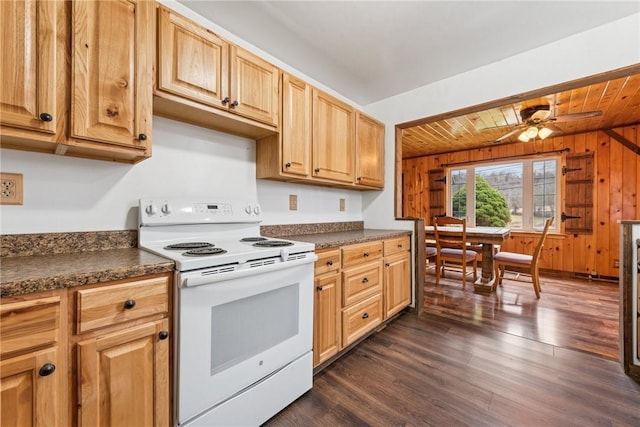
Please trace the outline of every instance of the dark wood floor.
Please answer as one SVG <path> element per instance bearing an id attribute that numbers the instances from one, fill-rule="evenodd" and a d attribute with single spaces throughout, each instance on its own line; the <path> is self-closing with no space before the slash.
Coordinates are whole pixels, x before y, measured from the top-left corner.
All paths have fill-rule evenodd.
<path id="1" fill-rule="evenodd" d="M 472 285 L 462 292 L 453 272 L 447 274 L 448 278 L 435 288 L 429 275 L 425 287 L 425 313 L 421 316 L 405 313 L 316 376 L 313 389 L 269 421 L 268 426 L 594 426 L 640 426 L 640 385 L 625 376 L 618 362 L 614 360 L 617 356 L 617 285 L 599 282 L 571 281 L 543 278 L 541 300 L 536 300 L 530 284 L 506 282 L 503 289 L 492 295 L 474 294 Z"/>

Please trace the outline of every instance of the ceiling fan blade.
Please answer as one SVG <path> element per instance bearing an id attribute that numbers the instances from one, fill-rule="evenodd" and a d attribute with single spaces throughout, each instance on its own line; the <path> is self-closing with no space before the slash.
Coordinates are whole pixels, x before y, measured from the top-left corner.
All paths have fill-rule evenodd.
<path id="1" fill-rule="evenodd" d="M 498 143 L 503 141 L 507 139 L 513 135 L 518 133 L 521 132 L 522 128 L 520 127 L 519 127 L 504 135 L 500 137 L 495 140 L 495 143 Z"/>
<path id="2" fill-rule="evenodd" d="M 564 122 L 583 119 L 600 116 L 604 113 L 601 111 L 589 111 L 591 112 L 576 113 L 557 116 L 550 119 L 550 121 L 559 122 Z"/>
<path id="3" fill-rule="evenodd" d="M 554 125 L 549 123 L 547 123 L 543 126 L 553 131 L 553 134 L 559 134 L 563 133 L 563 130 L 557 126 Z"/>

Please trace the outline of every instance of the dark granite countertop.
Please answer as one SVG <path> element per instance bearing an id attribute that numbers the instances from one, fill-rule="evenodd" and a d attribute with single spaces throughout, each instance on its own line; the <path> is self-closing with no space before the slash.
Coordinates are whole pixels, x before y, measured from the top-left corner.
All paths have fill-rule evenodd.
<path id="1" fill-rule="evenodd" d="M 48 290 L 58 289 L 105 282 L 173 271 L 174 267 L 173 261 L 155 255 L 137 248 L 117 249 L 41 255 L 4 257 L 0 259 L 0 297 L 19 295 Z"/>
<path id="2" fill-rule="evenodd" d="M 407 230 L 393 230 L 371 229 L 362 229 L 359 230 L 305 234 L 291 235 L 281 236 L 287 239 L 314 243 L 316 250 L 331 248 L 385 239 L 390 238 L 406 236 L 412 233 Z"/>

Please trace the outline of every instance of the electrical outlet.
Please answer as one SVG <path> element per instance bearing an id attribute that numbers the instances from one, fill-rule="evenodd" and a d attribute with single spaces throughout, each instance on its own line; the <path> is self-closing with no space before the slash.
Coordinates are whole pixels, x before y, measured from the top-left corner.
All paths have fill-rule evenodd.
<path id="1" fill-rule="evenodd" d="M 341 211 L 345 211 L 345 204 L 346 202 L 344 198 L 340 198 L 339 201 L 339 210 Z"/>
<path id="2" fill-rule="evenodd" d="M 296 211 L 298 206 L 297 195 L 289 195 L 289 210 L 294 211 Z"/>
<path id="3" fill-rule="evenodd" d="M 614 259 L 613 262 L 613 268 L 619 268 L 619 259 Z"/>
<path id="4" fill-rule="evenodd" d="M 15 205 L 23 205 L 23 174 L 5 173 L 0 172 L 0 204 Z"/>

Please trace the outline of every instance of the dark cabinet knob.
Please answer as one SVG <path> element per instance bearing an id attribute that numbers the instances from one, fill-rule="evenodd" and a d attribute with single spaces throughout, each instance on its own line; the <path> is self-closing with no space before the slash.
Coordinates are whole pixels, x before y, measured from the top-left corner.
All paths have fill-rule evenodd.
<path id="1" fill-rule="evenodd" d="M 41 113 L 39 116 L 40 120 L 44 122 L 51 122 L 53 119 L 52 115 L 48 113 Z"/>
<path id="2" fill-rule="evenodd" d="M 158 335 L 160 340 L 164 340 L 168 338 L 169 334 L 167 331 L 160 331 Z"/>
<path id="3" fill-rule="evenodd" d="M 239 104 L 240 103 L 236 100 L 234 101 L 230 104 L 231 109 L 232 108 L 234 108 L 238 106 Z"/>
<path id="4" fill-rule="evenodd" d="M 364 257 L 368 257 L 369 255 L 368 251 L 367 253 L 366 251 L 363 255 Z"/>
<path id="5" fill-rule="evenodd" d="M 361 181 L 362 177 L 357 177 L 356 179 L 357 181 Z"/>
<path id="6" fill-rule="evenodd" d="M 51 375 L 55 370 L 56 368 L 54 364 L 50 363 L 46 363 L 41 367 L 39 371 L 39 375 L 43 377 Z"/>
<path id="7" fill-rule="evenodd" d="M 141 141 L 145 141 L 147 138 L 146 134 L 142 133 L 141 132 L 138 136 L 138 139 Z"/>
<path id="8" fill-rule="evenodd" d="M 328 266 L 332 266 L 333 265 L 333 261 L 332 260 L 328 260 L 330 261 L 326 261 L 328 262 L 326 263 Z"/>
<path id="9" fill-rule="evenodd" d="M 369 317 L 368 313 L 365 312 L 362 316 L 362 319 L 367 319 Z"/>
<path id="10" fill-rule="evenodd" d="M 285 165 L 285 168 L 289 168 L 291 167 L 291 163 L 289 162 L 288 161 Z"/>
<path id="11" fill-rule="evenodd" d="M 226 105 L 230 102 L 230 98 L 229 97 L 225 97 L 222 101 L 223 106 L 224 105 Z"/>
<path id="12" fill-rule="evenodd" d="M 368 283 L 368 281 L 369 281 L 367 277 L 365 277 L 362 279 L 362 283 Z"/>
<path id="13" fill-rule="evenodd" d="M 390 265 L 391 264 L 387 263 L 386 262 L 385 267 L 390 267 Z"/>
<path id="14" fill-rule="evenodd" d="M 124 304 L 124 309 L 130 309 L 134 308 L 136 304 L 135 300 L 126 300 Z"/>
<path id="15" fill-rule="evenodd" d="M 316 289 L 318 291 L 323 291 L 323 287 L 321 286 L 317 286 Z"/>
<path id="16" fill-rule="evenodd" d="M 316 174 L 320 172 L 320 168 L 315 168 L 314 171 Z"/>

